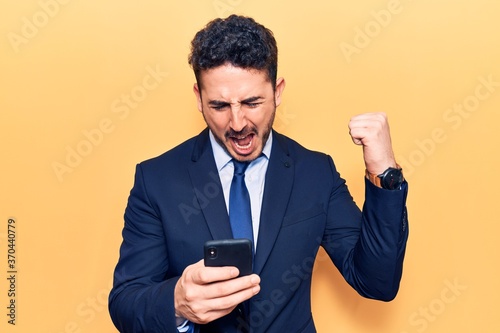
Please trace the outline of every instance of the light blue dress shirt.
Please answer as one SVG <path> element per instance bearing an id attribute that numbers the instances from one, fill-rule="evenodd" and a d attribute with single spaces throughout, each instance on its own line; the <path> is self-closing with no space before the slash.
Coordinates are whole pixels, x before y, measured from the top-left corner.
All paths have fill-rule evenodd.
<path id="1" fill-rule="evenodd" d="M 265 177 L 269 161 L 273 139 L 271 133 L 263 149 L 262 155 L 250 163 L 245 172 L 245 183 L 250 196 L 252 221 L 255 248 L 258 242 L 258 234 L 260 223 L 260 215 L 265 182 Z M 232 158 L 226 150 L 222 146 L 218 144 L 211 130 L 209 135 L 216 164 L 222 186 L 227 209 L 229 209 L 229 198 L 230 188 L 234 172 L 234 167 L 232 162 Z"/>
<path id="2" fill-rule="evenodd" d="M 265 182 L 265 178 L 271 152 L 273 137 L 272 132 L 264 146 L 262 155 L 250 163 L 245 172 L 245 183 L 250 196 L 252 221 L 255 248 L 256 248 L 258 239 L 258 234 L 260 223 L 260 216 Z M 229 215 L 229 198 L 230 188 L 234 172 L 234 167 L 232 162 L 232 158 L 226 150 L 216 141 L 211 130 L 209 136 L 214 156 L 222 187 L 227 210 Z M 177 328 L 180 333 L 190 333 L 194 332 L 194 324 L 186 320 Z"/>

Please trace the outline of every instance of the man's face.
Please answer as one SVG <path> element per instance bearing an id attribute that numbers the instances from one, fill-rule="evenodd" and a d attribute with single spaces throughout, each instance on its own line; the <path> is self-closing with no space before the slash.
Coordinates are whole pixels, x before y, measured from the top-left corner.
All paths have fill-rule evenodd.
<path id="1" fill-rule="evenodd" d="M 201 90 L 195 83 L 194 91 L 198 101 L 198 108 L 202 113 L 207 124 L 213 133 L 216 139 L 228 152 L 235 159 L 241 161 L 251 161 L 259 157 L 270 133 L 274 119 L 276 108 L 281 102 L 281 95 L 286 83 L 283 78 L 279 78 L 276 83 L 276 87 L 274 91 L 271 83 L 268 79 L 266 71 L 244 69 L 227 64 L 202 72 L 200 76 Z"/>

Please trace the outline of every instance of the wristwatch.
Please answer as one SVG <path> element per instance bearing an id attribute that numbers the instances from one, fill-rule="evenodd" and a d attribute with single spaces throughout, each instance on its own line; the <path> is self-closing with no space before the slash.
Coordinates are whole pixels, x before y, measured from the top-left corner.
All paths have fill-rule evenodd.
<path id="1" fill-rule="evenodd" d="M 390 167 L 381 174 L 378 175 L 369 173 L 366 169 L 366 177 L 375 185 L 382 188 L 390 190 L 395 190 L 400 188 L 404 180 L 402 169 L 397 163 L 396 168 Z"/>

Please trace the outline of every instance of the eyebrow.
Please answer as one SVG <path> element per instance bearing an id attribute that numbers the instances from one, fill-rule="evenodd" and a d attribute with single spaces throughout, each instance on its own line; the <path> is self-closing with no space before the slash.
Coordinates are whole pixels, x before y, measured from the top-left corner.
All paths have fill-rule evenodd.
<path id="1" fill-rule="evenodd" d="M 263 97 L 259 96 L 254 96 L 243 100 L 242 102 L 241 100 L 241 104 L 245 104 L 252 103 L 261 99 L 263 99 Z"/>
<path id="2" fill-rule="evenodd" d="M 230 105 L 231 103 L 223 101 L 217 100 L 211 100 L 207 103 L 211 106 L 214 107 L 218 107 Z M 259 96 L 254 96 L 245 99 L 240 102 L 242 104 L 247 104 L 255 102 L 261 99 L 263 99 L 263 97 Z"/>

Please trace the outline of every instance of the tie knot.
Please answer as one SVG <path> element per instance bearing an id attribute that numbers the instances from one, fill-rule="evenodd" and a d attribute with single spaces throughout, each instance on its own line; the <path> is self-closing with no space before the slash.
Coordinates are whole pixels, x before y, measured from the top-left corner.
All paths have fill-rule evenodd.
<path id="1" fill-rule="evenodd" d="M 248 162 L 241 162 L 233 159 L 234 170 L 234 174 L 237 175 L 243 175 L 245 172 L 249 164 Z"/>

